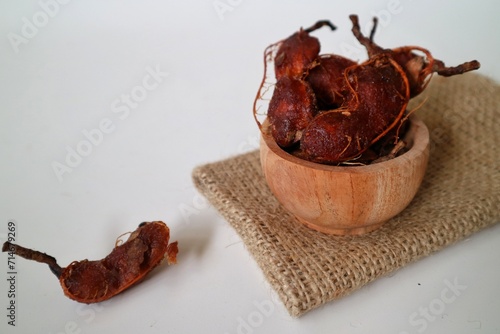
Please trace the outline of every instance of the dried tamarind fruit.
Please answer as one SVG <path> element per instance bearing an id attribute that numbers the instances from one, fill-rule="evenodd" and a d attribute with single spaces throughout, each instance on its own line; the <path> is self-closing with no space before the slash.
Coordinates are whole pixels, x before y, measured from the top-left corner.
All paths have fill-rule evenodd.
<path id="1" fill-rule="evenodd" d="M 470 71 L 479 69 L 480 63 L 476 60 L 465 62 L 457 66 L 451 67 L 446 67 L 442 61 L 434 58 L 430 52 L 424 48 L 416 46 L 406 46 L 397 48 L 391 50 L 391 57 L 403 67 L 410 83 L 410 97 L 412 98 L 420 94 L 426 87 L 432 74 L 435 73 L 442 76 L 451 76 L 465 73 Z M 416 53 L 417 52 L 421 52 L 423 56 Z"/>
<path id="2" fill-rule="evenodd" d="M 368 58 L 362 64 L 336 54 L 320 55 L 320 41 L 308 33 L 325 25 L 335 28 L 329 21 L 319 21 L 309 29 L 302 29 L 289 37 L 266 48 L 264 55 L 264 76 L 254 102 L 254 117 L 262 132 L 267 133 L 268 129 L 263 127 L 257 116 L 267 116 L 271 133 L 277 144 L 288 152 L 304 159 L 327 164 L 353 164 L 385 160 L 405 151 L 405 145 L 401 138 L 406 128 L 406 122 L 413 111 L 406 111 L 409 100 L 424 91 L 434 73 L 443 76 L 451 76 L 478 69 L 481 65 L 475 60 L 449 68 L 441 60 L 434 58 L 427 49 L 417 46 L 406 46 L 390 49 L 379 46 L 373 41 L 378 22 L 375 17 L 369 36 L 365 36 L 361 31 L 357 15 L 350 15 L 353 36 L 367 49 Z M 258 113 L 257 101 L 269 100 L 267 94 L 274 88 L 266 113 Z M 269 84 L 267 74 L 267 64 L 273 62 L 276 84 Z"/>
<path id="3" fill-rule="evenodd" d="M 313 67 L 307 72 L 306 80 L 311 87 L 316 97 L 318 109 L 321 110 L 327 110 L 340 107 L 344 101 L 344 92 L 346 88 L 345 83 L 344 72 L 348 67 L 356 65 L 357 63 L 347 58 L 337 55 L 329 54 L 319 56 L 315 61 Z"/>
<path id="4" fill-rule="evenodd" d="M 275 75 L 277 80 L 284 76 L 293 77 L 298 77 L 302 76 L 305 68 L 319 55 L 320 49 L 320 44 L 317 38 L 309 35 L 309 33 L 322 27 L 327 26 L 334 30 L 337 28 L 329 21 L 323 20 L 317 22 L 312 26 L 306 29 L 301 29 L 289 37 L 282 41 L 277 43 L 279 47 L 274 59 L 275 71 Z"/>
<path id="5" fill-rule="evenodd" d="M 176 263 L 178 248 L 177 242 L 169 243 L 170 231 L 166 224 L 160 221 L 141 223 L 137 229 L 131 233 L 127 241 L 120 245 L 116 245 L 110 254 L 101 260 L 93 261 L 85 260 L 72 262 L 66 268 L 61 268 L 53 257 L 43 253 L 16 245 L 6 241 L 2 248 L 2 252 L 11 252 L 27 259 L 47 264 L 53 273 L 58 277 L 64 293 L 68 297 L 78 302 L 85 303 L 94 303 L 103 301 L 112 297 L 139 282 L 150 272 L 165 260 L 170 264 Z"/>
<path id="6" fill-rule="evenodd" d="M 308 83 L 300 79 L 284 76 L 278 80 L 269 105 L 268 116 L 271 128 L 271 132 L 278 145 L 282 147 L 289 147 L 301 139 L 303 129 L 305 128 L 317 113 L 316 100 L 315 96 Z"/>
<path id="7" fill-rule="evenodd" d="M 278 145 L 284 148 L 291 146 L 300 140 L 302 131 L 317 112 L 316 99 L 308 83 L 303 79 L 304 72 L 317 57 L 320 50 L 319 40 L 308 33 L 327 25 L 333 30 L 337 29 L 331 22 L 323 20 L 306 29 L 301 29 L 286 39 L 267 47 L 265 54 L 269 54 L 269 49 L 279 47 L 273 57 L 275 74 L 277 82 L 269 105 L 268 114 L 272 134 Z"/>
<path id="8" fill-rule="evenodd" d="M 404 72 L 399 64 L 384 54 L 380 54 L 359 65 L 348 67 L 344 73 L 347 90 L 344 104 L 339 108 L 319 114 L 304 131 L 300 146 L 304 153 L 313 161 L 331 164 L 356 158 L 399 123 L 405 112 L 409 99 L 409 85 Z"/>
<path id="9" fill-rule="evenodd" d="M 373 40 L 374 35 L 376 28 L 377 20 L 374 20 L 374 24 L 369 39 L 360 32 L 360 27 L 357 15 L 351 15 L 350 18 L 353 25 L 352 32 L 357 39 L 367 50 L 369 58 L 381 53 L 386 53 L 402 66 L 408 78 L 410 85 L 410 98 L 417 96 L 426 88 L 432 73 L 436 73 L 442 76 L 451 76 L 465 73 L 480 68 L 480 63 L 476 60 L 469 61 L 453 67 L 446 67 L 442 61 L 433 57 L 429 50 L 418 46 L 405 46 L 392 49 L 385 49 L 377 45 Z M 422 55 L 415 53 L 419 51 Z"/>
<path id="10" fill-rule="evenodd" d="M 264 77 L 254 102 L 254 116 L 260 127 L 261 125 L 257 118 L 257 110 L 256 103 L 261 97 L 262 90 L 266 83 L 267 61 L 274 61 L 274 74 L 277 81 L 269 105 L 267 114 L 272 130 L 272 134 L 278 145 L 284 148 L 292 146 L 300 140 L 302 131 L 308 123 L 317 112 L 316 99 L 308 83 L 304 80 L 305 72 L 317 57 L 320 51 L 320 45 L 318 39 L 308 34 L 326 25 L 335 31 L 336 27 L 329 21 L 322 20 L 317 22 L 312 26 L 306 29 L 302 29 L 285 39 L 267 47 L 264 53 L 265 63 Z"/>

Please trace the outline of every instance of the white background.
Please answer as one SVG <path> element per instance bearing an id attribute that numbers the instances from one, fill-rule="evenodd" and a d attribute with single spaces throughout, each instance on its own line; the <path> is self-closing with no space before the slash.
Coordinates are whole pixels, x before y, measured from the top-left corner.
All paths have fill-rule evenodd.
<path id="1" fill-rule="evenodd" d="M 134 229 L 142 221 L 163 220 L 170 226 L 173 240 L 179 240 L 179 265 L 159 268 L 145 282 L 108 301 L 92 306 L 77 303 L 64 296 L 58 282 L 45 265 L 17 259 L 16 327 L 8 326 L 7 254 L 0 256 L 0 332 L 5 333 L 323 333 L 500 333 L 500 242 L 500 226 L 494 227 L 372 283 L 342 300 L 332 302 L 297 319 L 290 317 L 236 233 L 196 191 L 191 180 L 192 168 L 257 148 L 258 131 L 252 116 L 252 103 L 263 73 L 262 52 L 266 46 L 320 19 L 330 19 L 340 28 L 333 33 L 324 28 L 313 34 L 321 39 L 323 52 L 336 52 L 362 61 L 366 55 L 350 33 L 349 13 L 358 13 L 365 33 L 373 15 L 381 16 L 376 41 L 383 46 L 421 45 L 450 65 L 477 58 L 482 63 L 480 73 L 500 81 L 500 26 L 498 1 L 422 1 L 403 0 L 359 1 L 235 1 L 65 1 L 45 14 L 42 4 L 56 1 L 0 1 L 0 237 L 5 241 L 8 221 L 16 222 L 16 242 L 54 255 L 63 267 L 74 260 L 103 258 L 112 249 L 116 236 Z M 154 69 L 161 72 L 158 83 L 130 109 L 121 100 L 124 95 L 139 94 L 144 80 Z M 67 153 L 79 147 L 89 153 L 58 178 L 53 163 L 66 164 Z M 93 145 L 84 147 L 84 131 L 98 128 L 104 120 L 112 129 Z M 455 293 L 446 285 L 457 283 L 461 288 Z M 36 23 L 35 31 L 26 26 Z M 148 78 L 149 87 L 156 82 Z"/>

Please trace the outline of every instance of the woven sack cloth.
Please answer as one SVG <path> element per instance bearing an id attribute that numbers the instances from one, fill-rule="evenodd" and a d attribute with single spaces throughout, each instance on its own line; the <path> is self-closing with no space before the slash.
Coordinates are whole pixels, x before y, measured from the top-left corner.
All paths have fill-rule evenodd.
<path id="1" fill-rule="evenodd" d="M 282 208 L 270 191 L 262 174 L 258 151 L 248 153 L 196 167 L 193 172 L 193 180 L 197 188 L 234 228 L 291 315 L 297 317 L 325 303 L 345 296 L 368 283 L 395 270 L 424 257 L 500 221 L 500 86 L 482 75 L 469 73 L 461 76 L 448 78 L 434 77 L 425 92 L 411 103 L 413 108 L 426 101 L 415 113 L 427 124 L 431 138 L 430 160 L 424 180 L 415 198 L 404 211 L 373 232 L 359 236 L 334 236 L 311 230 L 300 223 Z"/>

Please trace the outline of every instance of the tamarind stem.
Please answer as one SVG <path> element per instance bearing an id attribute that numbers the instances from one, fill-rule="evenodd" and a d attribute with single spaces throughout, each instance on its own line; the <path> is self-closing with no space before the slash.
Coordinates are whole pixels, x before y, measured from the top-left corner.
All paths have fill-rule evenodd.
<path id="1" fill-rule="evenodd" d="M 378 19 L 379 18 L 375 17 L 373 19 L 373 24 L 369 37 L 370 42 L 373 43 L 374 43 L 374 37 L 378 24 Z"/>
<path id="2" fill-rule="evenodd" d="M 29 249 L 9 242 L 5 242 L 2 248 L 2 252 L 11 252 L 24 258 L 29 260 L 33 260 L 38 262 L 47 264 L 52 272 L 56 275 L 59 279 L 63 270 L 57 263 L 55 258 L 44 253 L 34 250 Z"/>
<path id="3" fill-rule="evenodd" d="M 317 21 L 315 24 L 308 28 L 304 29 L 305 32 L 309 33 L 322 27 L 326 25 L 327 26 L 331 28 L 331 30 L 336 30 L 336 26 L 331 23 L 330 21 L 326 20 L 319 20 L 321 21 Z"/>
<path id="4" fill-rule="evenodd" d="M 438 59 L 434 59 L 433 71 L 437 72 L 439 75 L 447 77 L 465 73 L 466 72 L 478 69 L 480 68 L 480 63 L 476 60 L 471 61 L 463 63 L 457 66 L 451 67 L 446 67 L 444 63 Z"/>

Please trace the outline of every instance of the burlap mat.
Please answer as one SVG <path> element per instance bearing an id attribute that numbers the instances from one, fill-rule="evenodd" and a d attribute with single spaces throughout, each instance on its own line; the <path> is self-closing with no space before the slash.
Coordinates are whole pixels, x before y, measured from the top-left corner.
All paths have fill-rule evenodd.
<path id="1" fill-rule="evenodd" d="M 399 268 L 465 238 L 475 232 L 500 221 L 500 86 L 482 76 L 472 73 L 446 79 L 435 77 L 421 98 L 429 98 L 417 112 L 429 128 L 432 144 L 429 166 L 421 188 L 409 207 L 378 230 L 362 236 L 330 236 L 307 228 L 284 210 L 270 192 L 262 175 L 258 152 L 253 152 L 198 167 L 193 172 L 193 179 L 197 188 L 235 229 L 292 316 L 298 316 L 329 301 L 345 296 L 366 284 Z"/>

